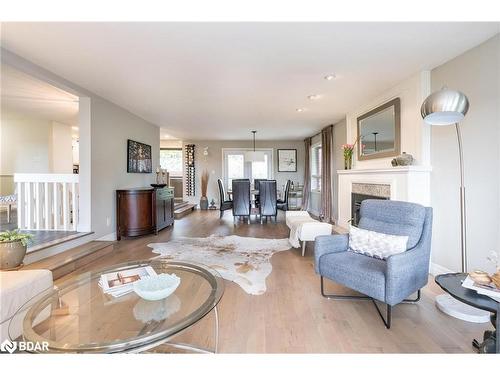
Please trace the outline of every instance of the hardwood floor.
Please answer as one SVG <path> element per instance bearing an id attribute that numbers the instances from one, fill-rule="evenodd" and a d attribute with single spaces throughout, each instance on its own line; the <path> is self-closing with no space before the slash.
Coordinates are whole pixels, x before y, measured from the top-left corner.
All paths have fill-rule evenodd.
<path id="1" fill-rule="evenodd" d="M 385 329 L 371 301 L 331 301 L 320 296 L 319 277 L 314 273 L 312 253 L 314 247 L 310 243 L 305 257 L 301 257 L 299 248 L 275 254 L 272 259 L 273 270 L 267 281 L 267 292 L 259 296 L 248 295 L 235 283 L 225 281 L 226 289 L 219 307 L 220 330 L 219 352 L 226 353 L 455 353 L 472 353 L 471 339 L 482 338 L 483 331 L 492 327 L 488 324 L 477 324 L 467 323 L 444 315 L 434 306 L 434 297 L 442 292 L 430 276 L 428 286 L 423 289 L 421 302 L 414 305 L 398 305 L 393 310 L 393 324 L 390 330 Z M 227 212 L 222 220 L 218 219 L 219 212 L 196 212 L 176 221 L 173 228 L 162 230 L 158 236 L 153 235 L 118 242 L 113 253 L 72 273 L 57 281 L 57 285 L 79 273 L 131 260 L 149 258 L 153 256 L 147 244 L 153 242 L 164 242 L 180 236 L 203 237 L 211 234 L 248 236 L 266 238 L 287 238 L 288 232 L 282 212 L 277 223 L 261 224 L 256 222 L 249 225 L 242 223 L 234 225 L 231 215 Z M 212 344 L 213 318 L 211 314 L 180 336 L 181 341 L 207 345 Z M 342 287 L 327 283 L 327 290 L 342 291 Z"/>

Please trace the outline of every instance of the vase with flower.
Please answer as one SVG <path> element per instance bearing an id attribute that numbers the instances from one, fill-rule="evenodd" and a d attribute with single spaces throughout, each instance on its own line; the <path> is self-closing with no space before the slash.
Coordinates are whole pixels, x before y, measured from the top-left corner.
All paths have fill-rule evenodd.
<path id="1" fill-rule="evenodd" d="M 348 170 L 352 168 L 352 162 L 353 152 L 356 145 L 359 139 L 359 137 L 358 137 L 353 144 L 343 144 L 341 147 L 343 151 L 344 159 L 344 169 Z"/>

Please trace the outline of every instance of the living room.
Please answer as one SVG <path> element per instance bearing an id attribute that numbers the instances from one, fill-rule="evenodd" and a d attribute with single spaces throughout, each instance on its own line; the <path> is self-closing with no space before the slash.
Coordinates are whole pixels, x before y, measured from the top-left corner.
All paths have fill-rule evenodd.
<path id="1" fill-rule="evenodd" d="M 2 351 L 16 353 L 155 353 L 148 367 L 160 358 L 184 361 L 172 353 L 216 353 L 219 363 L 235 364 L 225 353 L 250 354 L 262 366 L 260 354 L 379 354 L 382 361 L 390 354 L 437 354 L 436 363 L 447 365 L 457 356 L 482 367 L 497 355 L 452 356 L 448 354 L 499 353 L 498 323 L 500 302 L 500 24 L 496 19 L 480 22 L 434 22 L 422 17 L 415 22 L 62 22 L 2 22 L 1 47 L 2 83 L 0 238 L 2 267 L 0 284 Z M 314 357 L 304 356 L 300 366 L 314 365 Z M 196 356 L 193 363 L 204 365 L 206 356 Z M 337 356 L 348 367 L 354 363 L 346 356 Z"/>

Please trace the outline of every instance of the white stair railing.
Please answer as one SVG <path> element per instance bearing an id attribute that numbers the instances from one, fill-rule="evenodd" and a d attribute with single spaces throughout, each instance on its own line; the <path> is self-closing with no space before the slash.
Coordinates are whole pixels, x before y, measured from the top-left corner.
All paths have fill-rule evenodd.
<path id="1" fill-rule="evenodd" d="M 76 231 L 78 223 L 78 199 L 79 177 L 77 174 L 36 174 L 18 173 L 14 175 L 14 181 L 16 185 L 18 228 L 28 230 L 63 230 L 67 231 L 71 230 Z"/>

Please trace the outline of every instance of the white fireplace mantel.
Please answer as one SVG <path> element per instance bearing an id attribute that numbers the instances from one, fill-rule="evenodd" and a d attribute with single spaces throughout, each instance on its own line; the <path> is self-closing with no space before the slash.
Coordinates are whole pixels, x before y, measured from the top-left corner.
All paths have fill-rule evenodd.
<path id="1" fill-rule="evenodd" d="M 362 169 L 338 170 L 338 198 L 339 218 L 338 225 L 344 228 L 348 228 L 351 217 L 351 196 L 353 184 L 377 184 L 390 186 L 390 199 L 418 203 L 426 206 L 430 206 L 430 173 L 432 169 L 430 166 L 407 166 L 403 167 L 396 167 L 377 169 Z"/>

